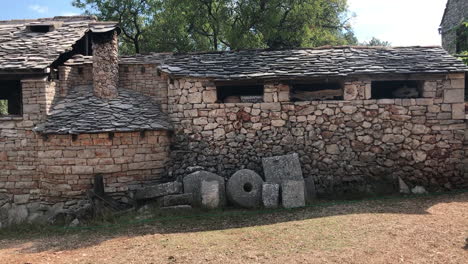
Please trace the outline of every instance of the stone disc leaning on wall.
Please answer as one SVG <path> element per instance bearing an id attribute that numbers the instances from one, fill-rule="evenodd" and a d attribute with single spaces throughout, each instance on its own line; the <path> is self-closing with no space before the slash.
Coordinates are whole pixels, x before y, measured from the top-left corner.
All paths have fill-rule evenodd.
<path id="1" fill-rule="evenodd" d="M 262 202 L 262 190 L 263 180 L 258 174 L 251 170 L 244 169 L 238 171 L 232 175 L 227 184 L 227 195 L 229 200 L 234 204 L 241 207 L 250 208 L 256 208 L 261 206 Z"/>

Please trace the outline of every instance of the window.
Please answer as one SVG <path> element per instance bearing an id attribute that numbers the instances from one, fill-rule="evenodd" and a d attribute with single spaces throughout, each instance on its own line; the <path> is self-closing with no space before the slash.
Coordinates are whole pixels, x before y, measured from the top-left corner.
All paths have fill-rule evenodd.
<path id="1" fill-rule="evenodd" d="M 421 97 L 423 85 L 423 81 L 408 81 L 402 80 L 400 81 L 373 81 L 371 88 L 372 99 L 381 99 L 404 98 L 416 98 Z"/>
<path id="2" fill-rule="evenodd" d="M 313 101 L 336 100 L 343 100 L 343 82 L 330 82 L 322 80 L 323 81 L 316 81 L 304 83 L 292 83 L 291 98 L 292 101 Z"/>
<path id="3" fill-rule="evenodd" d="M 27 30 L 28 30 L 31 32 L 42 33 L 46 33 L 51 31 L 54 29 L 54 25 L 52 24 L 32 24 L 27 26 Z"/>
<path id="4" fill-rule="evenodd" d="M 465 91 L 464 89 L 465 93 L 465 101 L 468 101 L 468 72 L 466 73 L 465 74 Z"/>
<path id="5" fill-rule="evenodd" d="M 21 86 L 19 81 L 0 81 L 0 115 L 22 115 L 22 97 Z"/>
<path id="6" fill-rule="evenodd" d="M 263 102 L 263 85 L 237 85 L 235 86 L 217 86 L 217 97 L 219 102 L 228 103 L 248 103 L 246 102 L 254 103 Z"/>

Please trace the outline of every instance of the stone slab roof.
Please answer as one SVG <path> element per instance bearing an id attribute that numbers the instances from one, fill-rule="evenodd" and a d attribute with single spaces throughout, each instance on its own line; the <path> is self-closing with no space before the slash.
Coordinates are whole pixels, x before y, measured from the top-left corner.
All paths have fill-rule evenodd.
<path id="1" fill-rule="evenodd" d="M 55 103 L 50 114 L 47 118 L 46 122 L 37 126 L 34 131 L 44 134 L 72 134 L 89 133 L 112 132 L 124 132 L 154 130 L 171 130 L 172 126 L 169 121 L 167 115 L 160 110 L 160 106 L 152 101 L 150 97 L 146 96 L 134 91 L 119 88 L 119 95 L 116 99 L 106 100 L 94 96 L 92 86 L 78 86 L 70 90 L 68 95 L 64 98 Z"/>
<path id="2" fill-rule="evenodd" d="M 149 54 L 139 54 L 131 56 L 121 56 L 120 59 L 119 63 L 122 64 L 161 64 L 166 60 L 173 57 L 173 53 L 151 53 Z"/>
<path id="3" fill-rule="evenodd" d="M 328 47 L 309 49 L 279 50 L 275 51 L 265 50 L 251 50 L 177 55 L 167 58 L 159 68 L 175 77 L 187 77 L 210 78 L 217 80 L 265 79 L 292 79 L 312 77 L 323 77 L 380 74 L 429 73 L 440 73 L 463 72 L 468 70 L 467 66 L 457 59 L 453 57 L 440 47 L 346 47 Z"/>
<path id="4" fill-rule="evenodd" d="M 0 21 L 0 71 L 41 71 L 45 69 L 57 59 L 62 54 L 73 49 L 71 47 L 89 31 L 98 33 L 110 31 L 117 28 L 116 22 L 97 22 L 95 16 L 72 16 L 70 17 L 63 17 L 45 18 L 33 20 L 18 20 Z M 55 29 L 46 33 L 36 32 L 32 32 L 27 28 L 31 25 L 53 25 Z"/>

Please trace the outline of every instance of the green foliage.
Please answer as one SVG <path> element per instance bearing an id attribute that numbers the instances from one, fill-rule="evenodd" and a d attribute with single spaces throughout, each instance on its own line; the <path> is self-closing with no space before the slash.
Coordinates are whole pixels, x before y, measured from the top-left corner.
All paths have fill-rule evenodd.
<path id="1" fill-rule="evenodd" d="M 468 22 L 466 21 L 464 22 L 463 22 L 457 27 L 456 32 L 457 37 L 456 44 L 456 49 L 457 53 L 461 54 L 467 51 L 468 51 Z"/>
<path id="2" fill-rule="evenodd" d="M 123 42 L 121 44 L 121 49 L 123 53 L 140 53 L 142 49 L 142 44 L 145 43 L 145 39 L 151 37 L 147 34 L 149 26 L 148 25 L 153 21 L 155 12 L 160 5 L 160 1 L 154 0 L 73 0 L 73 6 L 84 9 L 86 14 L 92 14 L 97 16 L 99 20 L 108 21 L 117 21 L 121 25 Z"/>
<path id="3" fill-rule="evenodd" d="M 0 115 L 7 115 L 8 113 L 8 101 L 6 100 L 0 100 Z"/>
<path id="4" fill-rule="evenodd" d="M 468 64 L 468 49 L 467 51 L 461 52 L 458 56 L 467 66 Z"/>
<path id="5" fill-rule="evenodd" d="M 252 48 L 284 48 L 307 47 L 326 45 L 336 45 L 357 44 L 356 40 L 350 26 L 346 0 L 106 0 L 74 0 L 72 5 L 84 9 L 89 14 L 96 14 L 100 19 L 118 21 L 122 27 L 123 35 L 121 46 L 121 53 L 159 52 L 164 51 L 180 52 L 214 50 L 228 50 Z"/>
<path id="6" fill-rule="evenodd" d="M 390 42 L 381 40 L 375 37 L 373 37 L 370 41 L 361 43 L 361 45 L 368 46 L 380 46 L 387 47 L 391 46 L 391 44 Z"/>

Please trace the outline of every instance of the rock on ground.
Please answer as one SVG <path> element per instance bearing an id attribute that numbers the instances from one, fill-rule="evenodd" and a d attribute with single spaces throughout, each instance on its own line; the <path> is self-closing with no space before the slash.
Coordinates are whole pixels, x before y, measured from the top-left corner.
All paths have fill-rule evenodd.
<path id="1" fill-rule="evenodd" d="M 140 189 L 137 190 L 135 194 L 135 199 L 140 200 L 144 199 L 148 199 L 160 197 L 172 194 L 182 193 L 182 183 L 178 182 L 167 182 L 169 183 L 157 184 L 159 185 L 150 186 Z"/>
<path id="2" fill-rule="evenodd" d="M 202 181 L 201 184 L 201 199 L 202 207 L 208 209 L 216 209 L 220 207 L 221 206 L 220 191 L 219 187 L 220 187 L 219 183 L 216 181 Z"/>
<path id="3" fill-rule="evenodd" d="M 266 182 L 282 183 L 282 181 L 289 180 L 303 180 L 301 165 L 299 160 L 299 156 L 296 152 L 292 154 L 265 158 L 262 159 L 262 163 Z"/>
<path id="4" fill-rule="evenodd" d="M 224 178 L 216 174 L 206 171 L 197 171 L 184 177 L 183 181 L 184 193 L 192 193 L 192 205 L 195 207 L 199 207 L 202 205 L 201 192 L 201 181 L 216 181 L 219 185 L 221 206 L 225 205 L 226 198 L 225 189 L 225 182 Z"/>
<path id="5" fill-rule="evenodd" d="M 261 206 L 262 202 L 262 191 L 263 179 L 255 172 L 251 170 L 246 169 L 242 169 L 233 174 L 229 180 L 227 184 L 227 191 L 228 199 L 234 204 L 241 207 L 248 208 L 256 208 Z"/>
<path id="6" fill-rule="evenodd" d="M 279 197 L 280 185 L 275 183 L 264 183 L 262 187 L 262 198 L 263 206 L 266 208 L 277 208 L 279 204 Z"/>
<path id="7" fill-rule="evenodd" d="M 284 181 L 281 186 L 282 192 L 282 201 L 283 207 L 288 208 L 292 208 L 301 207 L 305 206 L 305 199 L 304 195 L 305 191 L 304 181 L 300 181 Z"/>

